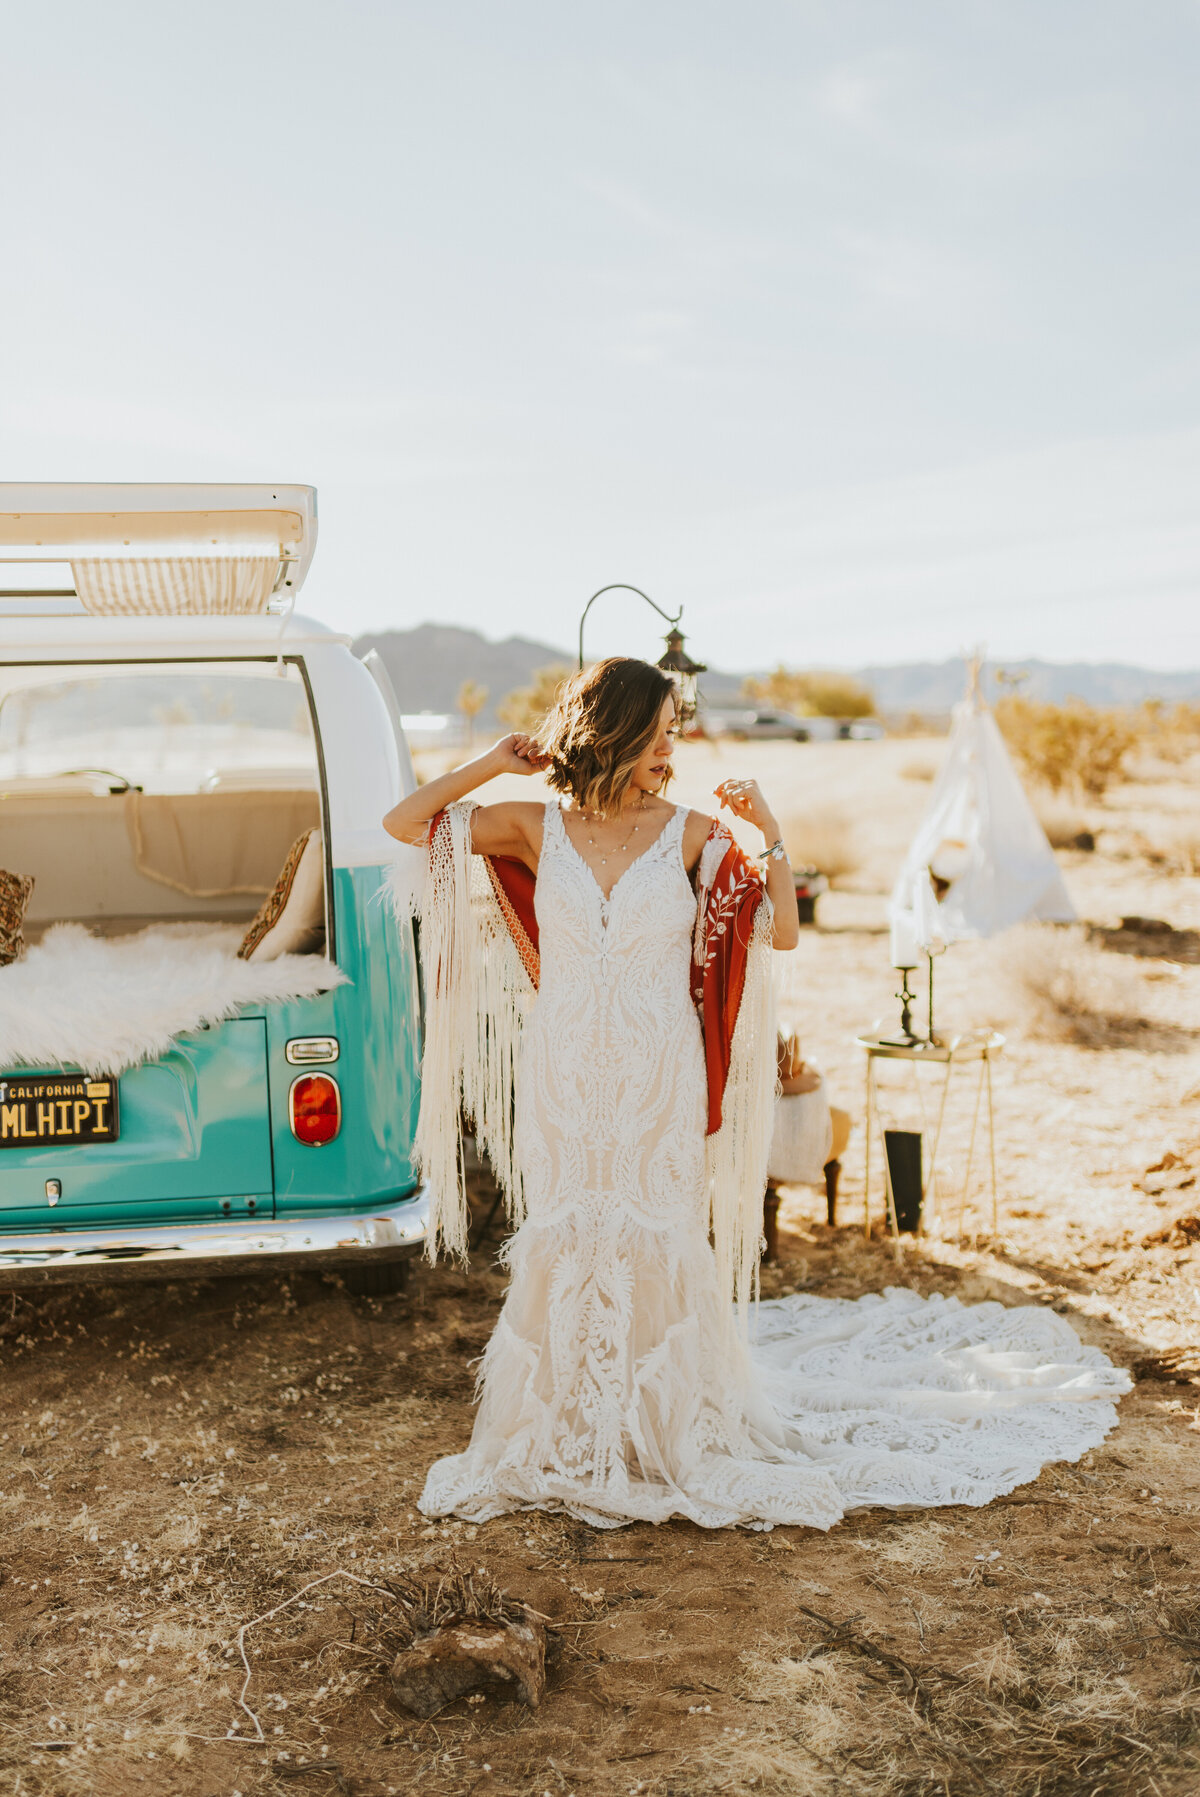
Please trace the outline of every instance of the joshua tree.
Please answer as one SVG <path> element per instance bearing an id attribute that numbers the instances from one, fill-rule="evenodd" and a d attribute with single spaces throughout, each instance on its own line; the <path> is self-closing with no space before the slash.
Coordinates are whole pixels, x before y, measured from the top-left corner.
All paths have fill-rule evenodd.
<path id="1" fill-rule="evenodd" d="M 468 747 L 473 743 L 476 718 L 486 705 L 489 695 L 489 689 L 469 677 L 461 685 L 457 694 L 456 707 L 466 720 L 466 730 Z"/>

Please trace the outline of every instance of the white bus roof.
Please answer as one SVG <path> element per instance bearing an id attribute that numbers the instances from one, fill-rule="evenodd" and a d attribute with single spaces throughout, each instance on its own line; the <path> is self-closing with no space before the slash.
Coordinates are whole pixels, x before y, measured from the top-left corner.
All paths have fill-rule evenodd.
<path id="1" fill-rule="evenodd" d="M 316 489 L 296 484 L 184 484 L 0 483 L 0 599 L 23 599 L 36 609 L 77 596 L 85 610 L 104 615 L 233 615 L 291 608 L 312 560 L 317 536 Z M 73 584 L 69 588 L 6 580 L 3 564 L 30 565 L 69 563 Z"/>
<path id="2" fill-rule="evenodd" d="M 332 646 L 350 646 L 352 638 L 316 620 L 297 614 L 284 618 L 262 614 L 248 616 L 167 618 L 156 616 L 105 618 L 57 613 L 31 616 L 29 610 L 20 615 L 0 615 L 0 666 L 11 667 L 14 663 L 87 662 L 174 658 L 231 659 L 309 653 Z"/>

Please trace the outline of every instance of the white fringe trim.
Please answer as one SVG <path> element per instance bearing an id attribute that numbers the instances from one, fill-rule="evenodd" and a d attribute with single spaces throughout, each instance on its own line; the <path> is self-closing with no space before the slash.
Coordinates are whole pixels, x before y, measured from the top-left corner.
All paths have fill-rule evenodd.
<path id="1" fill-rule="evenodd" d="M 419 910 L 421 958 L 425 993 L 425 1035 L 416 1155 L 431 1194 L 431 1227 L 426 1240 L 426 1257 L 435 1261 L 439 1247 L 464 1263 L 468 1252 L 469 1218 L 462 1153 L 462 1121 L 465 1116 L 500 1185 L 510 1219 L 517 1225 L 525 1215 L 524 1195 L 513 1137 L 513 1101 L 516 1065 L 524 1014 L 533 996 L 533 986 L 513 944 L 482 862 L 472 854 L 470 824 L 473 800 L 451 804 L 429 850 L 429 872 Z M 408 922 L 417 910 L 411 882 L 401 875 L 389 881 L 389 893 L 398 919 Z"/>
<path id="2" fill-rule="evenodd" d="M 772 973 L 773 906 L 765 893 L 755 915 L 722 1110 L 722 1127 L 707 1139 L 706 1154 L 710 1194 L 712 1234 L 718 1275 L 728 1317 L 736 1316 L 743 1336 L 748 1326 L 748 1305 L 758 1301 L 763 1202 L 777 1091 L 775 1006 Z"/>

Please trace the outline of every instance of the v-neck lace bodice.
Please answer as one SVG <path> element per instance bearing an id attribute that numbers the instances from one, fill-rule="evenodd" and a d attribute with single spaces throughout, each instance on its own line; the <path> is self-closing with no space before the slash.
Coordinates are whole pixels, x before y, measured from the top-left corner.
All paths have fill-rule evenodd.
<path id="1" fill-rule="evenodd" d="M 543 833 L 544 842 L 546 829 L 550 827 L 550 813 L 558 819 L 556 832 L 590 875 L 605 906 L 609 905 L 617 889 L 625 878 L 648 856 L 668 834 L 673 832 L 671 846 L 682 852 L 682 832 L 687 813 L 686 808 L 675 807 L 670 817 L 653 840 L 641 850 L 617 877 L 606 893 L 599 876 L 570 836 L 561 807 L 553 802 L 547 805 Z"/>
<path id="2" fill-rule="evenodd" d="M 558 805 L 547 805 L 535 898 L 541 965 L 538 999 L 525 1028 L 518 1102 L 518 1132 L 538 1149 L 529 1157 L 539 1168 L 532 1182 L 526 1173 L 526 1200 L 531 1217 L 583 1205 L 615 1214 L 630 1206 L 644 1217 L 679 1220 L 681 1206 L 698 1217 L 702 1206 L 705 1075 L 699 1024 L 689 996 L 689 968 L 696 902 L 682 862 L 681 837 L 685 813 L 678 808 L 653 842 L 625 870 L 607 897 L 569 837 Z"/>

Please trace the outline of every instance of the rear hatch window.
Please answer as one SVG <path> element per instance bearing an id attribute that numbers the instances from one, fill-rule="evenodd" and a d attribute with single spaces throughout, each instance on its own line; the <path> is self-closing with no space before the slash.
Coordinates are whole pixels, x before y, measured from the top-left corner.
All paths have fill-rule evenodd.
<path id="1" fill-rule="evenodd" d="M 24 977 L 39 966 L 38 951 L 55 946 L 54 1006 L 71 1008 L 62 947 L 81 945 L 80 978 L 93 977 L 94 945 L 147 933 L 146 965 L 160 971 L 203 941 L 234 956 L 300 837 L 323 828 L 321 769 L 308 691 L 296 661 L 0 666 L 0 866 L 35 880 L 26 919 Z M 114 1082 L 115 1139 L 97 1133 L 85 1088 L 50 1092 L 46 1076 L 79 1069 L 81 1057 L 51 1069 L 11 1055 L 0 1061 L 0 1083 L 30 1080 L 25 1110 L 0 1106 L 0 1227 L 50 1226 L 119 1212 L 122 1218 L 260 1213 L 272 1203 L 265 1018 L 245 1014 L 219 1026 L 180 1035 L 165 1055 L 160 1045 Z M 5 1008 L 5 970 L 0 967 L 0 1041 L 21 1043 Z M 324 954 L 328 916 L 313 933 L 310 952 Z"/>

